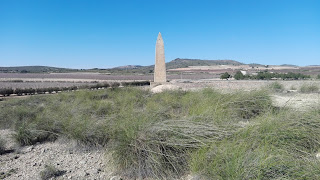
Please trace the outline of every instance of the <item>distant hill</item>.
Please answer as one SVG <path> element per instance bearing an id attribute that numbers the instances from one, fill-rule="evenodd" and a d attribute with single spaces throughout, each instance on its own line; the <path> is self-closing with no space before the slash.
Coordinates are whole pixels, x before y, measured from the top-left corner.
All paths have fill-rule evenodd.
<path id="1" fill-rule="evenodd" d="M 249 63 L 251 64 L 247 64 L 252 67 L 256 67 L 257 65 L 257 67 L 266 66 L 261 64 L 255 63 Z"/>
<path id="2" fill-rule="evenodd" d="M 237 61 L 231 60 L 209 60 L 191 59 L 182 59 L 178 58 L 166 63 L 166 67 L 167 69 L 184 68 L 190 66 L 204 66 L 223 65 L 242 65 L 244 64 Z M 125 66 L 121 66 L 113 68 L 111 69 L 148 69 L 152 68 L 153 70 L 154 65 L 146 66 L 132 65 L 129 65 Z"/>
<path id="3" fill-rule="evenodd" d="M 113 68 L 111 69 L 135 69 L 143 67 L 144 66 L 138 65 L 128 65 L 124 66 L 121 66 Z"/>
<path id="4" fill-rule="evenodd" d="M 283 65 L 279 65 L 281 66 L 294 67 L 299 67 L 297 65 L 287 64 L 281 64 Z"/>
<path id="5" fill-rule="evenodd" d="M 231 60 L 210 60 L 190 59 L 182 59 L 178 58 L 166 63 L 166 69 L 170 69 L 183 68 L 191 66 L 205 66 L 224 65 L 240 65 L 244 64 L 237 61 Z M 149 73 L 153 73 L 154 67 L 154 65 L 146 66 L 132 65 L 129 65 L 125 66 L 121 66 L 109 69 L 107 69 L 108 72 L 113 73 L 144 73 L 142 74 Z"/>
<path id="6" fill-rule="evenodd" d="M 237 61 L 231 60 L 209 60 L 191 59 L 182 59 L 178 58 L 170 62 L 166 63 L 166 67 L 167 69 L 184 68 L 190 66 L 205 66 L 222 65 L 242 65 L 244 64 Z"/>
<path id="7" fill-rule="evenodd" d="M 9 73 L 48 73 L 53 72 L 57 73 L 68 72 L 73 72 L 80 71 L 77 69 L 61 68 L 45 66 L 18 66 L 16 67 L 0 67 L 0 72 Z"/>
<path id="8" fill-rule="evenodd" d="M 44 66 L 28 66 L 6 67 L 0 67 L 0 72 L 7 73 L 58 73 L 77 72 L 81 71 L 82 72 L 99 72 L 122 73 L 152 73 L 154 68 L 154 65 L 147 66 L 135 65 L 126 65 L 108 69 L 92 68 L 94 69 L 75 69 L 63 68 Z M 240 65 L 244 64 L 237 61 L 231 60 L 211 60 L 189 59 L 182 59 L 178 58 L 166 63 L 166 68 L 168 69 L 183 68 L 190 66 L 203 66 L 224 65 Z"/>

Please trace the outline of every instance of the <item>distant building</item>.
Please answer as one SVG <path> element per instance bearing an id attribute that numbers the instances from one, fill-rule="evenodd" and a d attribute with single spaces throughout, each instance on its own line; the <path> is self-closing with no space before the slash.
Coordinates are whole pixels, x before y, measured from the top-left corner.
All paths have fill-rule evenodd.
<path id="1" fill-rule="evenodd" d="M 243 75 L 247 75 L 247 71 L 240 71 Z"/>

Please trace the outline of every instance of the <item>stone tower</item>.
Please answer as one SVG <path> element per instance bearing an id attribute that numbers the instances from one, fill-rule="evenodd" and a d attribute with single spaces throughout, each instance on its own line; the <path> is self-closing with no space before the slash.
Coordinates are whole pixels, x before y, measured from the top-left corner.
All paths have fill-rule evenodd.
<path id="1" fill-rule="evenodd" d="M 166 71 L 165 60 L 164 47 L 164 43 L 160 32 L 159 32 L 156 43 L 155 61 L 154 76 L 154 82 L 157 83 L 165 83 L 166 81 Z"/>

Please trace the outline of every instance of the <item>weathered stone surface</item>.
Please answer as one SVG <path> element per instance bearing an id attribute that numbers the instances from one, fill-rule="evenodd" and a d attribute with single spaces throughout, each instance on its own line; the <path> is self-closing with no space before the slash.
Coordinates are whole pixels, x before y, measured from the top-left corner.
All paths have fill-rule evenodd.
<path id="1" fill-rule="evenodd" d="M 158 37 L 156 43 L 155 61 L 154 78 L 154 82 L 157 83 L 162 83 L 166 82 L 166 73 L 165 58 L 164 47 L 164 43 L 160 32 L 159 31 Z"/>

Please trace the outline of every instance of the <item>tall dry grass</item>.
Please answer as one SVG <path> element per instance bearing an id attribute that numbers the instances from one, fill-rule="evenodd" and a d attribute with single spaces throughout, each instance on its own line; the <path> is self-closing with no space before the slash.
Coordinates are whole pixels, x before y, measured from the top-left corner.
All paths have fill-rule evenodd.
<path id="1" fill-rule="evenodd" d="M 318 162 L 315 156 L 319 149 L 320 132 L 319 109 L 308 112 L 294 112 L 273 107 L 268 92 L 260 91 L 244 92 L 240 91 L 226 94 L 212 89 L 205 89 L 196 92 L 174 91 L 167 91 L 157 94 L 135 88 L 112 88 L 98 91 L 83 90 L 71 93 L 64 93 L 48 96 L 40 96 L 3 102 L 1 103 L 0 122 L 1 126 L 11 127 L 16 131 L 15 139 L 22 145 L 34 144 L 38 142 L 51 141 L 63 136 L 76 140 L 80 143 L 90 146 L 106 146 L 113 154 L 114 164 L 117 168 L 119 174 L 127 178 L 136 179 L 150 178 L 159 179 L 170 179 L 177 178 L 188 173 L 196 174 L 207 179 L 244 179 L 319 178 Z"/>

